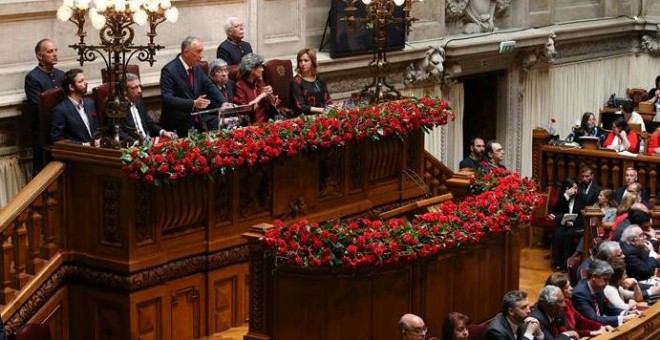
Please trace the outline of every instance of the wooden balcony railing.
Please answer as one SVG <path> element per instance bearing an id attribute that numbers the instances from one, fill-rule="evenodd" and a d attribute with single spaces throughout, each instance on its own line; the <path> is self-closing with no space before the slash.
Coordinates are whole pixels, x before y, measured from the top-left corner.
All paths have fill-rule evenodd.
<path id="1" fill-rule="evenodd" d="M 62 198 L 64 164 L 60 162 L 51 162 L 0 212 L 0 233 L 2 240 L 2 249 L 0 253 L 0 276 L 2 280 L 2 286 L 0 290 L 0 304 L 4 305 L 3 313 L 3 319 L 7 320 L 6 316 L 11 314 L 13 310 L 12 305 L 22 291 L 35 276 L 39 275 L 60 250 L 63 232 L 61 196 Z"/>

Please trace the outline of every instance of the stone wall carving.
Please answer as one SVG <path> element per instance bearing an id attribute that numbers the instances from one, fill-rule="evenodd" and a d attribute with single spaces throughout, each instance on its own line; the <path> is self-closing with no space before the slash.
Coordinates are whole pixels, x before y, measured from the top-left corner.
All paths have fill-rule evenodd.
<path id="1" fill-rule="evenodd" d="M 652 54 L 660 54 L 660 24 L 657 24 L 657 31 L 655 37 L 651 35 L 643 35 L 641 41 L 641 47 L 643 51 Z"/>
<path id="2" fill-rule="evenodd" d="M 501 17 L 506 16 L 511 5 L 511 0 L 448 0 L 445 7 L 446 11 L 445 15 L 448 22 L 453 22 L 458 24 L 462 27 L 462 32 L 468 34 L 486 32 L 491 32 L 496 29 L 494 21 L 496 17 Z"/>
<path id="3" fill-rule="evenodd" d="M 429 46 L 423 57 L 418 61 L 410 63 L 406 70 L 405 69 L 404 83 L 407 86 L 414 82 L 427 81 L 438 83 L 442 80 L 444 69 L 445 51 L 442 47 L 436 46 Z"/>

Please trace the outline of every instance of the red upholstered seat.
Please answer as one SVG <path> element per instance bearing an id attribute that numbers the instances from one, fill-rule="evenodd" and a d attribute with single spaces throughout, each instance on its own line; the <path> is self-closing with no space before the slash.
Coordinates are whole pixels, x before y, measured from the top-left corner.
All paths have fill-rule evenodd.
<path id="1" fill-rule="evenodd" d="M 54 107 L 59 104 L 64 97 L 64 91 L 60 88 L 54 88 L 46 91 L 41 94 L 39 99 L 40 133 L 41 144 L 44 148 L 43 157 L 43 165 L 47 164 L 50 160 L 50 153 L 48 152 L 50 143 L 49 134 L 50 134 L 51 116 Z"/>
<path id="2" fill-rule="evenodd" d="M 23 326 L 14 334 L 8 337 L 9 339 L 22 340 L 51 340 L 51 335 L 49 326 L 45 324 L 30 323 Z"/>
<path id="3" fill-rule="evenodd" d="M 279 96 L 281 102 L 278 107 L 281 111 L 284 109 L 293 110 L 293 100 L 291 90 L 291 84 L 293 80 L 293 68 L 290 60 L 271 59 L 264 63 L 264 69 L 263 78 L 267 85 L 272 86 L 274 93 Z"/>
<path id="4" fill-rule="evenodd" d="M 107 126 L 106 106 L 110 93 L 112 83 L 104 83 L 97 87 L 92 90 L 95 107 L 98 121 L 100 126 Z"/>
<path id="5" fill-rule="evenodd" d="M 113 81 L 114 81 L 114 73 L 110 72 L 109 73 L 107 68 L 105 68 L 101 70 L 102 80 L 103 83 L 107 83 Z M 139 65 L 131 64 L 126 66 L 126 73 L 132 73 L 138 76 L 139 78 L 140 74 Z"/>
<path id="6" fill-rule="evenodd" d="M 229 79 L 233 80 L 234 81 L 238 81 L 239 73 L 239 65 L 229 65 L 229 76 L 228 74 Z"/>
<path id="7" fill-rule="evenodd" d="M 472 324 L 468 325 L 468 330 L 469 334 L 468 336 L 468 340 L 483 340 L 487 328 L 491 320 L 486 321 L 480 324 Z"/>
<path id="8" fill-rule="evenodd" d="M 199 62 L 199 67 L 201 68 L 204 73 L 204 74 L 208 75 L 209 69 L 209 65 L 207 61 L 203 60 Z"/>
<path id="9" fill-rule="evenodd" d="M 580 279 L 582 278 L 581 273 L 578 273 L 578 269 L 582 261 L 582 259 L 580 255 L 575 255 L 577 256 L 570 257 L 567 261 L 567 269 L 569 277 L 570 282 L 572 286 L 575 286 Z"/>

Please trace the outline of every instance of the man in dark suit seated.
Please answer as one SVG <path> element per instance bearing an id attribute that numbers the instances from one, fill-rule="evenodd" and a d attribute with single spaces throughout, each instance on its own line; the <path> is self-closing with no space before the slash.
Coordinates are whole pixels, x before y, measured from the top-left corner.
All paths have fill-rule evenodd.
<path id="1" fill-rule="evenodd" d="M 199 116 L 192 117 L 191 113 L 195 111 L 220 107 L 221 103 L 221 95 L 218 89 L 198 65 L 203 56 L 203 45 L 200 39 L 196 37 L 188 36 L 183 41 L 181 45 L 181 52 L 176 58 L 165 65 L 161 71 L 160 86 L 161 86 L 162 104 L 161 124 L 167 131 L 174 131 L 181 137 L 187 137 L 191 128 L 203 130 L 207 128 Z M 217 127 L 209 127 L 213 130 Z"/>
<path id="2" fill-rule="evenodd" d="M 234 17 L 229 17 L 226 22 L 224 27 L 227 39 L 218 46 L 216 57 L 225 60 L 230 65 L 236 65 L 240 64 L 242 57 L 253 52 L 250 43 L 243 41 L 245 34 L 245 30 L 244 25 L 240 18 Z"/>
<path id="3" fill-rule="evenodd" d="M 470 142 L 470 155 L 464 159 L 459 163 L 459 169 L 469 168 L 474 170 L 478 169 L 483 161 L 485 148 L 485 142 L 482 138 L 478 137 L 473 137 Z"/>
<path id="4" fill-rule="evenodd" d="M 586 204 L 589 206 L 596 204 L 598 201 L 598 197 L 600 193 L 601 189 L 599 185 L 595 182 L 593 172 L 591 168 L 585 166 L 581 168 L 581 179 L 579 187 L 580 192 L 584 194 L 586 198 Z"/>
<path id="5" fill-rule="evenodd" d="M 625 171 L 624 184 L 618 188 L 615 194 L 615 199 L 619 204 L 624 195 L 635 194 L 641 195 L 641 200 L 645 205 L 649 206 L 649 200 L 650 196 L 648 188 L 642 187 L 641 193 L 632 193 L 628 192 L 629 186 L 632 184 L 637 183 L 638 179 L 638 174 L 636 169 L 632 168 L 627 168 Z"/>
<path id="6" fill-rule="evenodd" d="M 506 293 L 503 298 L 502 311 L 491 321 L 486 330 L 484 339 L 495 340 L 503 340 L 542 339 L 543 335 L 538 320 L 530 316 L 530 306 L 527 297 L 527 293 L 517 290 L 513 290 Z"/>
<path id="7" fill-rule="evenodd" d="M 653 250 L 651 245 L 647 242 L 646 237 L 642 228 L 636 225 L 631 225 L 623 231 L 621 238 L 621 247 L 625 256 L 626 269 L 628 276 L 635 278 L 637 281 L 642 282 L 654 277 L 655 270 L 660 267 L 660 261 L 656 258 L 657 254 Z"/>
<path id="8" fill-rule="evenodd" d="M 577 311 L 587 318 L 605 325 L 609 325 L 613 327 L 617 327 L 626 322 L 639 316 L 634 312 L 627 312 L 620 309 L 614 308 L 605 303 L 605 297 L 603 292 L 614 272 L 610 264 L 604 260 L 595 259 L 591 264 L 589 270 L 588 278 L 580 280 L 574 289 L 573 294 L 571 299 Z"/>
<path id="9" fill-rule="evenodd" d="M 84 97 L 87 91 L 88 84 L 81 69 L 71 69 L 65 73 L 62 83 L 62 87 L 67 97 L 62 100 L 53 110 L 51 115 L 50 142 L 56 142 L 62 140 L 68 140 L 72 142 L 88 146 L 92 145 L 96 146 L 100 146 L 100 141 L 96 136 L 99 128 L 93 103 Z"/>
<path id="10" fill-rule="evenodd" d="M 427 328 L 422 318 L 414 314 L 404 314 L 399 321 L 399 328 L 401 332 L 402 336 L 402 340 L 422 340 L 426 338 Z"/>
<path id="11" fill-rule="evenodd" d="M 566 308 L 565 298 L 563 292 L 559 287 L 551 285 L 547 285 L 540 291 L 538 301 L 530 316 L 536 318 L 539 322 L 542 331 L 544 335 L 544 340 L 560 339 L 564 340 L 573 339 L 579 339 L 578 333 L 569 327 L 564 317 L 564 312 Z"/>
<path id="12" fill-rule="evenodd" d="M 134 129 L 141 138 L 152 137 L 164 137 L 173 138 L 174 134 L 171 132 L 164 129 L 159 125 L 153 121 L 147 113 L 146 107 L 142 100 L 142 88 L 139 77 L 137 75 L 130 73 L 126 73 L 126 80 L 125 95 L 131 104 L 129 113 L 127 116 L 128 127 Z"/>

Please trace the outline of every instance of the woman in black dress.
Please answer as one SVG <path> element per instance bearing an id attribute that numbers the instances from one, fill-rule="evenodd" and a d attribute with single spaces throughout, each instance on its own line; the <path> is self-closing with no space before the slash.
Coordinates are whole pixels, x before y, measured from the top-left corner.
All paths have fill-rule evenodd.
<path id="1" fill-rule="evenodd" d="M 326 106 L 332 103 L 326 84 L 317 74 L 317 69 L 316 52 L 311 49 L 301 49 L 297 55 L 297 65 L 296 69 L 297 73 L 292 82 L 292 91 L 295 103 L 295 111 L 298 115 L 302 114 L 308 115 L 313 114 L 323 113 Z"/>

